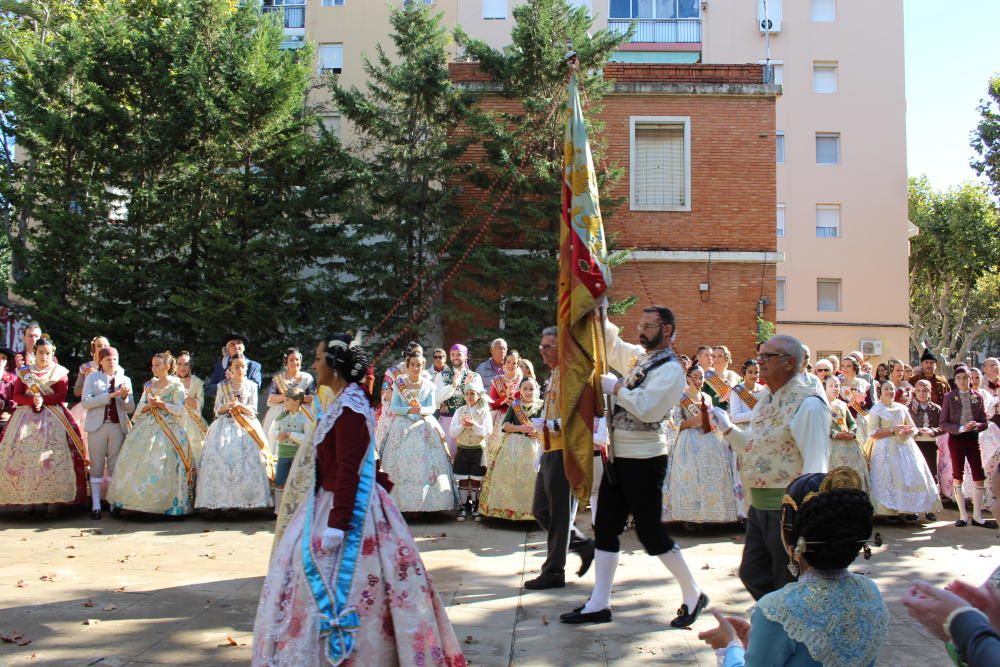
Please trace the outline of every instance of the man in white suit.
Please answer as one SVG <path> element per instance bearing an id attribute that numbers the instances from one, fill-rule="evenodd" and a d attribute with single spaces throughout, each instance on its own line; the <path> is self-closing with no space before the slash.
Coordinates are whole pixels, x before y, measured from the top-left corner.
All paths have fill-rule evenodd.
<path id="1" fill-rule="evenodd" d="M 87 433 L 90 464 L 90 475 L 92 495 L 92 519 L 101 520 L 101 486 L 103 481 L 110 481 L 121 446 L 132 425 L 128 417 L 136 408 L 131 382 L 118 365 L 118 353 L 114 347 L 102 349 L 99 355 L 100 371 L 89 374 L 85 380 L 81 404 L 86 411 L 84 428 Z"/>

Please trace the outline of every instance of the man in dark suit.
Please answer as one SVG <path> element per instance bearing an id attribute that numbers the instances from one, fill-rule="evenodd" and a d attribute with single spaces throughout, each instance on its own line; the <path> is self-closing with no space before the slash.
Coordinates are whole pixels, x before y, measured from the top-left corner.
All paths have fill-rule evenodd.
<path id="1" fill-rule="evenodd" d="M 219 383 L 226 379 L 230 360 L 235 355 L 245 355 L 245 349 L 248 344 L 248 339 L 243 335 L 236 333 L 230 333 L 225 338 L 223 344 L 225 352 L 223 357 L 214 365 L 211 377 L 205 385 L 205 396 L 214 398 Z M 261 364 L 246 357 L 247 365 L 246 378 L 257 384 L 259 390 L 262 382 L 262 371 Z"/>
<path id="2" fill-rule="evenodd" d="M 985 490 L 985 475 L 979 443 L 979 433 L 986 430 L 988 426 L 983 397 L 971 388 L 971 380 L 967 366 L 960 365 L 955 368 L 954 381 L 957 388 L 945 395 L 941 406 L 940 427 L 942 431 L 949 434 L 948 446 L 952 469 L 954 497 L 960 513 L 960 519 L 954 523 L 958 527 L 966 526 L 969 519 L 962 490 L 965 462 L 969 463 L 973 480 L 973 509 L 972 524 L 976 526 L 997 529 L 996 521 L 982 519 Z M 948 480 L 941 480 L 942 485 Z"/>

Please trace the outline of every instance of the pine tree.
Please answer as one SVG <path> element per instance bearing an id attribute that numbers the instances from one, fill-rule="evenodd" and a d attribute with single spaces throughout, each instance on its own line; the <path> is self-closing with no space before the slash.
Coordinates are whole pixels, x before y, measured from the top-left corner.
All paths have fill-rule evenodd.
<path id="1" fill-rule="evenodd" d="M 52 40 L 32 50 L 13 79 L 11 100 L 17 140 L 34 159 L 34 179 L 18 178 L 5 193 L 32 221 L 26 252 L 27 274 L 14 285 L 14 292 L 28 302 L 30 311 L 61 345 L 60 360 L 71 356 L 69 345 L 102 333 L 121 349 L 127 367 L 144 368 L 152 351 L 185 347 L 200 353 L 202 372 L 218 353 L 223 333 L 236 328 L 252 340 L 251 355 L 273 369 L 279 349 L 293 342 L 306 346 L 353 308 L 347 294 L 326 288 L 348 260 L 338 250 L 340 228 L 329 220 L 342 204 L 342 154 L 336 140 L 321 130 L 318 110 L 305 104 L 313 75 L 313 50 L 280 50 L 284 32 L 273 18 L 260 15 L 257 5 L 237 6 L 227 0 L 159 0 L 109 0 L 80 15 Z"/>
<path id="2" fill-rule="evenodd" d="M 332 97 L 343 118 L 349 122 L 355 138 L 347 145 L 356 161 L 357 176 L 343 218 L 344 229 L 355 244 L 353 252 L 363 270 L 349 270 L 355 297 L 361 305 L 359 325 L 376 326 L 414 283 L 415 287 L 392 318 L 377 333 L 385 344 L 399 333 L 415 339 L 436 329 L 437 308 L 422 308 L 436 302 L 445 272 L 452 264 L 448 257 L 438 262 L 448 240 L 464 223 L 456 199 L 461 190 L 462 157 L 469 139 L 457 131 L 468 116 L 468 95 L 453 85 L 448 75 L 449 39 L 439 16 L 417 3 L 391 12 L 391 54 L 378 45 L 373 58 L 363 60 L 368 82 L 364 90 L 331 84 Z"/>
<path id="3" fill-rule="evenodd" d="M 603 79 L 603 66 L 620 43 L 629 38 L 601 30 L 590 34 L 592 21 L 585 8 L 570 8 L 564 0 L 532 0 L 512 10 L 516 23 L 512 31 L 512 45 L 501 52 L 459 30 L 455 37 L 465 53 L 499 84 L 502 98 L 519 102 L 517 111 L 493 111 L 482 107 L 471 121 L 485 148 L 486 160 L 469 176 L 473 183 L 491 192 L 482 209 L 497 211 L 491 243 L 482 244 L 470 258 L 469 284 L 497 286 L 487 292 L 456 286 L 458 297 L 489 316 L 502 312 L 503 330 L 492 324 L 492 316 L 473 323 L 472 336 L 478 344 L 500 334 L 517 344 L 536 340 L 541 327 L 554 323 L 560 210 L 562 157 L 569 65 L 566 52 L 575 51 L 579 64 L 578 83 L 587 108 L 589 134 L 597 168 L 602 210 L 606 217 L 618 202 L 608 194 L 622 171 L 602 163 L 601 123 L 593 120 L 601 111 L 601 100 L 611 83 Z"/>

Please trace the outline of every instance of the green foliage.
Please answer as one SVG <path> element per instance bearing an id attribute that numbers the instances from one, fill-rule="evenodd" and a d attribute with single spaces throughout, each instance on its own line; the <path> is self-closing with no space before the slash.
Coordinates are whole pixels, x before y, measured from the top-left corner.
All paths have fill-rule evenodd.
<path id="1" fill-rule="evenodd" d="M 988 83 L 987 96 L 980 104 L 979 109 L 981 118 L 972 136 L 971 144 L 978 157 L 972 161 L 972 167 L 981 175 L 986 175 L 991 185 L 991 189 L 994 195 L 1000 196 L 1000 76 L 990 78 Z"/>
<path id="2" fill-rule="evenodd" d="M 313 50 L 280 50 L 284 32 L 274 18 L 261 16 L 256 5 L 233 7 L 228 0 L 106 0 L 67 22 L 58 33 L 25 48 L 23 63 L 11 76 L 10 101 L 16 139 L 33 158 L 0 186 L 18 215 L 32 220 L 25 249 L 26 271 L 13 288 L 62 347 L 59 358 L 70 361 L 71 346 L 100 333 L 121 349 L 126 367 L 144 368 L 152 351 L 185 347 L 199 353 L 202 374 L 218 352 L 223 332 L 236 327 L 251 337 L 250 355 L 274 367 L 280 348 L 292 342 L 308 346 L 333 319 L 354 312 L 349 296 L 326 290 L 328 279 L 345 264 L 336 251 L 341 231 L 327 220 L 340 207 L 342 154 L 335 139 L 319 131 L 318 110 L 305 104 L 312 74 Z"/>
<path id="3" fill-rule="evenodd" d="M 503 98 L 516 102 L 509 111 L 478 109 L 470 121 L 485 151 L 485 158 L 470 171 L 469 178 L 478 188 L 491 189 L 480 215 L 496 211 L 491 241 L 473 251 L 463 283 L 456 286 L 455 295 L 488 317 L 468 322 L 474 343 L 481 344 L 499 334 L 518 344 L 536 340 L 541 327 L 554 323 L 563 140 L 568 77 L 567 44 L 571 44 L 579 60 L 578 82 L 588 118 L 594 118 L 600 111 L 602 98 L 612 84 L 603 79 L 603 67 L 618 45 L 629 37 L 613 35 L 604 30 L 591 32 L 592 22 L 585 8 L 569 8 L 564 0 L 531 0 L 513 9 L 512 45 L 501 52 L 459 30 L 455 37 L 463 51 L 493 77 Z M 603 164 L 604 143 L 599 139 L 602 124 L 590 120 L 588 129 L 598 175 L 603 216 L 607 219 L 617 202 L 607 193 L 623 172 Z M 503 331 L 494 325 L 493 314 L 503 313 Z M 501 247 L 516 248 L 518 253 L 505 252 Z M 474 289 L 475 285 L 491 286 L 488 290 Z"/>
<path id="4" fill-rule="evenodd" d="M 754 333 L 756 343 L 764 343 L 776 334 L 776 324 L 757 316 L 757 329 Z"/>
<path id="5" fill-rule="evenodd" d="M 911 344 L 918 352 L 926 343 L 950 365 L 965 357 L 977 342 L 1000 329 L 1000 246 L 1000 215 L 985 186 L 971 182 L 943 192 L 934 190 L 926 177 L 911 178 L 909 189 L 909 218 L 921 232 L 911 240 L 910 269 Z"/>
<path id="6" fill-rule="evenodd" d="M 469 142 L 468 135 L 458 132 L 468 115 L 469 95 L 451 84 L 448 69 L 450 39 L 437 16 L 422 5 L 411 5 L 391 13 L 393 53 L 388 55 L 379 45 L 374 58 L 363 61 L 368 80 L 365 90 L 347 89 L 331 80 L 330 87 L 336 105 L 355 133 L 350 147 L 355 177 L 342 216 L 347 237 L 353 242 L 351 255 L 364 271 L 350 271 L 353 296 L 360 307 L 358 324 L 376 325 L 419 276 L 415 291 L 405 299 L 395 317 L 377 332 L 384 340 L 405 332 L 402 343 L 428 333 L 434 326 L 438 312 L 432 307 L 422 314 L 421 307 L 436 300 L 445 273 L 454 262 L 455 249 L 439 263 L 446 242 L 464 222 L 456 199 L 460 193 L 461 158 Z"/>

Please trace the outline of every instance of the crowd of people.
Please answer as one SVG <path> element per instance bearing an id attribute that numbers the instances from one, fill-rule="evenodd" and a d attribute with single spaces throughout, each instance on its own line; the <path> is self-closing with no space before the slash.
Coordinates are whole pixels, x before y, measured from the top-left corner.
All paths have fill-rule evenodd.
<path id="1" fill-rule="evenodd" d="M 872 540 L 872 521 L 935 521 L 943 499 L 958 506 L 957 527 L 998 528 L 984 513 L 1000 491 L 1000 364 L 992 357 L 980 369 L 957 364 L 949 381 L 938 373 L 935 355 L 925 350 L 916 371 L 895 358 L 874 368 L 860 353 L 812 360 L 807 347 L 789 336 L 774 336 L 735 372 L 727 347 L 704 345 L 687 358 L 672 347 L 677 325 L 669 308 L 645 307 L 638 325 L 638 345 L 626 343 L 615 325 L 605 323 L 609 372 L 600 379 L 612 411 L 593 423 L 592 539 L 576 525 L 577 502 L 564 471 L 557 329 L 542 330 L 538 352 L 549 372 L 544 384 L 531 362 L 501 339 L 492 340 L 489 357 L 473 368 L 466 345 L 434 349 L 428 360 L 421 345 L 410 342 L 401 361 L 385 370 L 378 389 L 364 349 L 341 333 L 318 344 L 310 375 L 297 348 L 288 348 L 268 387 L 264 420 L 259 419 L 262 366 L 246 356 L 247 338 L 230 333 L 206 383 L 192 374 L 191 354 L 156 353 L 138 398 L 107 337 L 91 340 L 92 359 L 79 368 L 70 409 L 69 370 L 58 364 L 55 345 L 35 323 L 25 329 L 22 353 L 0 348 L 0 504 L 55 515 L 61 506 L 90 503 L 93 519 L 125 511 L 167 515 L 273 508 L 278 516 L 274 551 L 257 618 L 254 664 L 314 664 L 359 650 L 377 663 L 435 652 L 463 665 L 461 651 L 419 558 L 402 513 L 451 512 L 457 520 L 535 520 L 546 531 L 547 551 L 539 576 L 524 583 L 527 590 L 563 587 L 568 552 L 579 555 L 578 577 L 594 566 L 595 585 L 586 602 L 559 617 L 568 624 L 612 622 L 611 595 L 622 533 L 631 525 L 646 552 L 659 560 L 680 586 L 682 598 L 672 627 L 690 627 L 710 603 L 668 531 L 669 524 L 745 523 L 746 541 L 738 576 L 758 603 L 750 623 L 716 615 L 720 626 L 701 635 L 725 655 L 726 664 L 872 664 L 887 630 L 887 613 L 874 583 L 846 569 Z M 942 590 L 919 584 L 905 600 L 921 622 L 948 608 L 947 620 L 977 647 L 956 648 L 966 660 L 995 636 L 996 588 Z M 994 629 L 983 633 L 978 618 L 960 620 L 969 607 L 982 610 Z M 215 401 L 210 424 L 201 416 L 205 399 Z"/>

